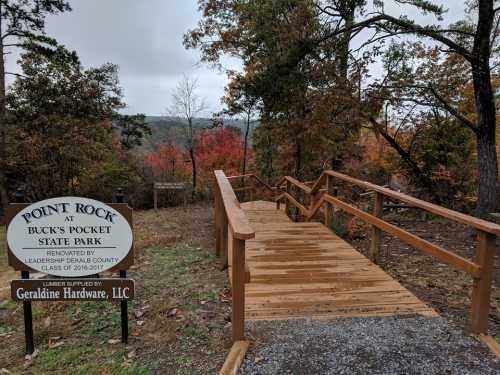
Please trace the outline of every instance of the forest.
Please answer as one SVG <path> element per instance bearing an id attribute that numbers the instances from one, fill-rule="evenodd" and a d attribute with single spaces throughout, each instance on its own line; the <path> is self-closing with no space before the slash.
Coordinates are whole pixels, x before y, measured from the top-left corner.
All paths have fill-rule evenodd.
<path id="1" fill-rule="evenodd" d="M 118 188 L 123 189 L 134 207 L 151 207 L 153 181 L 184 181 L 191 186 L 193 200 L 209 197 L 213 168 L 223 168 L 228 174 L 254 172 L 271 183 L 284 174 L 311 181 L 325 169 L 333 169 L 383 185 L 388 185 L 442 205 L 484 217 L 498 210 L 498 157 L 497 153 L 498 51 L 499 13 L 494 1 L 465 1 L 464 18 L 447 24 L 447 8 L 433 1 L 295 0 L 268 1 L 199 0 L 201 18 L 197 26 L 184 34 L 184 48 L 200 51 L 202 63 L 227 74 L 229 80 L 219 110 L 207 119 L 205 99 L 199 95 L 197 79 L 185 75 L 166 100 L 165 119 L 122 113 L 126 106 L 119 79 L 119 67 L 111 62 L 97 67 L 84 67 L 72 46 L 63 46 L 45 32 L 45 17 L 71 11 L 70 3 L 60 0 L 32 1 L 6 1 L 0 1 L 0 131 L 0 195 L 3 208 L 21 192 L 28 202 L 70 193 L 110 201 Z M 6 71 L 6 61 L 12 50 L 19 50 L 22 74 Z M 242 61 L 242 70 L 231 70 L 223 65 L 227 56 Z M 384 11 L 391 3 L 399 5 L 399 14 Z M 6 77 L 16 78 L 7 86 Z"/>
<path id="2" fill-rule="evenodd" d="M 500 231 L 499 136 L 500 72 L 500 0 L 105 0 L 0 0 L 0 344 L 0 374 L 182 375 L 229 374 L 499 374 L 500 365 L 500 281 L 498 249 Z M 75 282 L 89 293 L 75 299 L 34 298 Z M 66 201 L 76 202 L 79 216 L 66 212 Z M 85 297 L 102 290 L 110 292 L 94 300 Z M 64 237 L 68 225 L 79 237 Z M 75 272 L 57 274 L 63 266 Z"/>

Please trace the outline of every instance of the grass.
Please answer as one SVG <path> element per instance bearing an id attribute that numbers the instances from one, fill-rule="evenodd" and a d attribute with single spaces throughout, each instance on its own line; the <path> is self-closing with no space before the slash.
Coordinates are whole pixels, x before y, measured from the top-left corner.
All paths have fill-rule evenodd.
<path id="1" fill-rule="evenodd" d="M 0 350 L 0 369 L 6 369 L 12 374 L 29 374 L 142 375 L 166 372 L 181 375 L 197 375 L 217 373 L 227 353 L 230 335 L 227 319 L 229 312 L 226 272 L 220 272 L 211 247 L 211 212 L 204 207 L 195 207 L 188 211 L 171 209 L 161 211 L 157 214 L 149 211 L 135 213 L 136 247 L 136 263 L 129 272 L 130 277 L 136 281 L 136 299 L 129 304 L 129 344 L 125 346 L 120 341 L 120 311 L 118 303 L 100 302 L 87 302 L 67 303 L 61 302 L 33 303 L 35 345 L 39 352 L 31 361 L 24 358 L 24 334 L 22 309 L 20 304 L 0 295 L 0 343 L 10 342 Z M 4 242 L 4 228 L 0 228 L 0 270 L 7 269 Z"/>
<path id="2" fill-rule="evenodd" d="M 6 241 L 6 230 L 5 226 L 0 226 L 0 302 L 2 301 L 2 297 L 7 297 L 10 291 L 6 287 L 11 280 L 18 277 L 18 274 L 15 273 L 13 269 L 8 266 L 7 254 Z"/>
<path id="3" fill-rule="evenodd" d="M 188 375 L 216 373 L 223 359 L 224 347 L 220 343 L 228 334 L 225 329 L 226 322 L 222 314 L 225 310 L 214 311 L 219 304 L 219 297 L 223 290 L 221 286 L 220 272 L 214 272 L 215 258 L 213 254 L 203 251 L 198 247 L 188 243 L 179 243 L 167 250 L 161 247 L 150 248 L 146 252 L 152 265 L 151 271 L 145 274 L 143 293 L 146 299 L 152 301 L 152 314 L 163 318 L 165 323 L 158 325 L 156 320 L 146 328 L 146 333 L 155 336 L 158 343 L 163 346 L 171 348 L 168 352 L 174 354 L 169 358 L 164 358 L 156 364 L 162 366 L 169 362 L 174 364 L 178 374 L 184 374 Z M 158 290 L 167 291 L 164 295 L 158 297 Z"/>
<path id="4" fill-rule="evenodd" d="M 146 375 L 152 373 L 147 369 L 127 360 L 127 350 L 121 350 L 112 352 L 99 362 L 83 360 L 93 356 L 95 349 L 95 345 L 81 345 L 73 348 L 63 348 L 50 349 L 43 352 L 37 358 L 37 363 L 36 370 L 32 373 L 61 373 L 61 369 L 71 369 L 71 374 L 79 375 L 96 374 L 123 375 Z"/>

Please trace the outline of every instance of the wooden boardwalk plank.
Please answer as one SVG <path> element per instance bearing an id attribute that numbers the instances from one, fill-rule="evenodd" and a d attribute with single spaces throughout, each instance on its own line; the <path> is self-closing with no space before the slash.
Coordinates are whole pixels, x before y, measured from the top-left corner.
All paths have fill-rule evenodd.
<path id="1" fill-rule="evenodd" d="M 246 318 L 250 320 L 279 320 L 301 318 L 324 319 L 333 319 L 343 317 L 357 317 L 405 315 L 437 316 L 436 312 L 430 308 L 381 269 L 320 223 L 293 223 L 282 210 L 277 210 L 274 202 L 256 201 L 241 204 L 250 223 L 256 234 L 255 238 L 246 241 L 246 261 L 251 274 L 251 282 L 246 284 L 245 295 Z"/>

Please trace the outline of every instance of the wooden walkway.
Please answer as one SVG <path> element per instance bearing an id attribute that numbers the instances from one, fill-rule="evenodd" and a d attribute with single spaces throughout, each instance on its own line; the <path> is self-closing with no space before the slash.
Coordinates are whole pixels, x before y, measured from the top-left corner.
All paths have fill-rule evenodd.
<path id="1" fill-rule="evenodd" d="M 298 318 L 331 319 L 342 317 L 355 317 L 405 315 L 437 316 L 436 312 L 426 305 L 376 265 L 357 251 L 353 247 L 330 231 L 322 223 L 296 223 L 291 221 L 282 210 L 277 210 L 275 202 L 255 201 L 240 204 L 256 234 L 255 239 L 246 240 L 246 260 L 251 276 L 251 282 L 245 285 L 245 318 L 249 320 L 277 320 Z"/>

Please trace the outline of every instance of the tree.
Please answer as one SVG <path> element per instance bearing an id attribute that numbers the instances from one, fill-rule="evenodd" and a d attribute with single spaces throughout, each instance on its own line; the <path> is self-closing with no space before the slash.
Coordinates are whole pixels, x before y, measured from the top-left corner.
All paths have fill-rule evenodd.
<path id="1" fill-rule="evenodd" d="M 243 143 L 241 137 L 241 133 L 239 129 L 230 127 L 221 126 L 214 129 L 202 129 L 196 134 L 197 144 L 197 158 L 199 162 L 201 179 L 205 187 L 211 187 L 210 182 L 212 179 L 212 171 L 216 169 L 223 169 L 228 175 L 240 173 L 242 167 Z M 251 162 L 253 154 L 249 153 L 249 161 Z"/>
<path id="2" fill-rule="evenodd" d="M 215 169 L 221 169 L 230 174 L 237 174 L 241 169 L 242 158 L 243 150 L 240 130 L 232 127 L 216 126 L 218 127 L 201 129 L 195 133 L 194 137 L 197 145 L 196 150 L 196 159 L 199 172 L 197 177 L 198 181 L 197 190 L 200 192 L 210 189 L 213 176 L 212 171 Z M 189 163 L 187 166 L 184 162 L 186 155 L 183 154 L 182 149 L 172 144 L 162 144 L 154 151 L 145 156 L 145 163 L 147 167 L 151 168 L 154 176 L 158 178 L 164 178 L 188 179 L 191 172 Z M 248 162 L 252 163 L 252 154 L 250 151 L 248 157 Z"/>
<path id="3" fill-rule="evenodd" d="M 197 86 L 197 80 L 185 76 L 177 85 L 176 89 L 172 94 L 172 104 L 169 110 L 170 114 L 177 116 L 185 120 L 184 133 L 185 131 L 185 146 L 190 158 L 192 166 L 192 190 L 193 198 L 196 193 L 197 183 L 196 147 L 194 123 L 195 118 L 201 114 L 206 108 L 205 101 L 196 94 Z"/>
<path id="4" fill-rule="evenodd" d="M 317 172 L 317 167 L 311 168 L 310 161 L 324 167 L 323 159 L 327 157 L 331 164 L 339 164 L 352 153 L 342 153 L 357 135 L 359 127 L 356 112 L 360 107 L 352 102 L 358 97 L 360 77 L 364 68 L 362 59 L 352 60 L 349 44 L 351 37 L 340 36 L 334 40 L 328 40 L 330 50 L 318 50 L 305 57 L 304 51 L 313 51 L 311 41 L 321 37 L 325 22 L 319 16 L 320 10 L 313 1 L 273 1 L 269 0 L 247 1 L 230 1 L 202 0 L 199 5 L 204 15 L 197 28 L 185 35 L 185 45 L 189 48 L 201 48 L 203 61 L 217 65 L 224 54 L 241 58 L 244 65 L 244 73 L 238 76 L 238 84 L 247 98 L 258 103 L 261 120 L 256 130 L 260 145 L 268 144 L 269 140 L 276 143 L 279 155 L 272 155 L 261 147 L 255 149 L 259 165 L 265 166 L 267 172 L 293 174 L 300 177 L 310 177 Z M 344 22 L 352 22 L 350 15 L 362 6 L 363 1 L 337 1 L 336 3 L 345 16 Z"/>
<path id="5" fill-rule="evenodd" d="M 117 134 L 112 125 L 113 113 L 124 106 L 117 75 L 117 67 L 109 63 L 97 68 L 83 69 L 76 54 L 58 46 L 48 57 L 32 51 L 23 54 L 21 64 L 23 75 L 14 82 L 7 96 L 7 120 L 5 125 L 9 135 L 9 146 L 6 173 L 19 186 L 24 185 L 27 199 L 38 200 L 59 195 L 80 194 L 111 200 L 114 188 L 119 184 L 128 184 L 133 178 L 134 170 Z"/>
<path id="6" fill-rule="evenodd" d="M 171 144 L 161 144 L 156 151 L 148 154 L 145 158 L 145 165 L 152 170 L 154 177 L 166 180 L 170 175 L 170 180 L 174 181 L 179 178 L 184 178 L 184 175 L 189 176 L 188 172 L 184 165 L 184 156 L 182 150 Z"/>
<path id="7" fill-rule="evenodd" d="M 220 66 L 222 55 L 241 58 L 244 68 L 243 78 L 251 83 L 251 95 L 262 101 L 261 126 L 267 121 L 262 142 L 271 135 L 281 143 L 286 139 L 295 144 L 280 144 L 279 150 L 286 150 L 286 156 L 295 158 L 295 173 L 303 173 L 302 162 L 324 156 L 323 150 L 331 150 L 331 167 L 342 167 L 345 153 L 358 137 L 361 126 L 370 124 L 376 133 L 385 137 L 410 165 L 412 161 L 395 141 L 391 143 L 390 132 L 380 132 L 379 119 L 384 107 L 384 99 L 373 99 L 367 94 L 376 94 L 384 98 L 389 90 L 384 82 L 363 92 L 367 85 L 361 81 L 367 76 L 367 67 L 377 59 L 388 40 L 401 36 L 411 36 L 438 48 L 448 58 L 460 58 L 466 67 L 458 72 L 471 80 L 474 97 L 474 116 L 467 115 L 456 104 L 456 96 L 449 95 L 450 82 L 445 90 L 432 78 L 418 80 L 408 75 L 419 72 L 408 71 L 404 83 L 413 100 L 424 99 L 440 112 L 452 116 L 475 137 L 478 162 L 478 191 L 477 214 L 483 216 L 497 209 L 497 194 L 498 167 L 495 145 L 496 110 L 492 85 L 491 66 L 497 66 L 500 7 L 497 0 L 473 0 L 465 3 L 473 18 L 444 27 L 442 21 L 446 10 L 434 0 L 376 0 L 369 9 L 365 1 L 347 0 L 271 0 L 239 1 L 199 0 L 203 17 L 197 27 L 185 35 L 185 47 L 201 49 L 203 61 Z M 431 25 L 419 25 L 414 19 L 415 10 L 435 19 Z M 314 138 L 320 140 L 322 150 L 314 155 L 308 143 Z M 368 33 L 368 37 L 354 49 L 351 40 L 362 32 Z M 388 4 L 399 6 L 400 14 L 395 16 L 385 12 Z M 414 163 L 414 173 L 421 175 L 422 181 L 427 178 Z"/>
<path id="8" fill-rule="evenodd" d="M 45 17 L 49 14 L 54 14 L 72 10 L 67 1 L 61 0 L 0 0 L 0 161 L 4 162 L 0 164 L 0 207 L 5 207 L 9 199 L 6 184 L 7 182 L 5 173 L 6 147 L 7 143 L 5 126 L 6 106 L 6 75 L 15 75 L 15 73 L 5 71 L 5 56 L 9 53 L 8 49 L 15 48 L 19 48 L 25 51 L 29 50 L 47 54 L 56 46 L 56 42 L 45 35 Z"/>
<path id="9" fill-rule="evenodd" d="M 143 143 L 144 135 L 151 135 L 152 133 L 150 128 L 146 121 L 146 117 L 144 114 L 126 115 L 114 113 L 113 118 L 113 125 L 121 133 L 121 143 L 124 148 L 129 150 L 137 146 L 141 146 Z"/>
<path id="10" fill-rule="evenodd" d="M 245 176 L 247 168 L 248 141 L 251 126 L 257 113 L 258 107 L 257 99 L 247 94 L 244 86 L 244 81 L 240 75 L 234 74 L 233 73 L 231 82 L 225 88 L 226 93 L 222 100 L 226 107 L 225 113 L 232 116 L 242 115 L 245 126 L 242 163 L 241 174 Z"/>
<path id="11" fill-rule="evenodd" d="M 496 132 L 496 111 L 491 76 L 492 46 L 496 45 L 499 25 L 498 18 L 499 7 L 495 7 L 496 0 L 476 0 L 469 3 L 469 11 L 476 11 L 477 17 L 474 23 L 460 23 L 446 28 L 437 23 L 430 26 L 423 26 L 416 23 L 407 13 L 397 17 L 385 13 L 383 4 L 389 1 L 376 1 L 377 8 L 366 18 L 340 28 L 335 28 L 327 32 L 315 41 L 310 41 L 310 45 L 317 46 L 344 33 L 359 32 L 367 28 L 374 29 L 376 34 L 368 42 L 372 42 L 398 35 L 413 35 L 431 40 L 444 48 L 447 54 L 460 56 L 469 64 L 474 89 L 476 121 L 472 122 L 464 118 L 457 109 L 447 102 L 441 104 L 465 126 L 469 128 L 475 135 L 477 147 L 479 177 L 478 182 L 478 200 L 476 210 L 477 215 L 483 217 L 497 209 L 498 203 L 498 164 L 495 144 Z M 395 3 L 404 4 L 424 13 L 433 15 L 440 21 L 445 13 L 444 7 L 432 1 L 412 0 L 394 0 Z M 303 57 L 312 53 L 315 49 L 303 50 Z M 428 89 L 432 92 L 432 82 L 428 82 Z M 439 92 L 433 90 L 439 100 Z M 332 14 L 333 19 L 339 17 Z"/>

